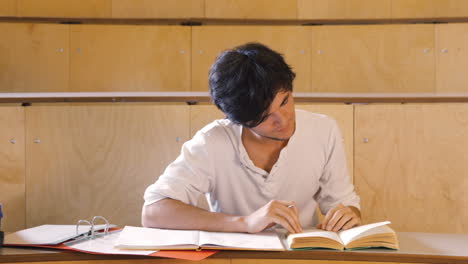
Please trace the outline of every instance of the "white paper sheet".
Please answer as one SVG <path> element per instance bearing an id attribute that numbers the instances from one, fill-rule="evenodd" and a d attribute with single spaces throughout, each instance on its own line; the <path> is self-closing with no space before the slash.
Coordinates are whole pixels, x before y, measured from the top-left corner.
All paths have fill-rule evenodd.
<path id="1" fill-rule="evenodd" d="M 77 237 L 76 230 L 76 225 L 43 225 L 31 228 L 6 235 L 4 240 L 4 244 L 25 245 L 54 245 L 59 244 L 73 238 Z M 87 233 L 90 229 L 90 225 L 79 225 L 79 234 L 83 234 Z M 96 225 L 95 230 L 105 229 L 105 225 Z"/>
<path id="2" fill-rule="evenodd" d="M 69 245 L 66 244 L 67 246 L 78 250 L 83 251 L 94 253 L 112 254 L 135 255 L 149 255 L 158 251 L 151 250 L 126 250 L 115 248 L 114 246 L 116 242 L 119 237 L 120 232 L 113 232 L 107 235 L 99 237 L 92 240 L 85 240 L 81 242 Z"/>

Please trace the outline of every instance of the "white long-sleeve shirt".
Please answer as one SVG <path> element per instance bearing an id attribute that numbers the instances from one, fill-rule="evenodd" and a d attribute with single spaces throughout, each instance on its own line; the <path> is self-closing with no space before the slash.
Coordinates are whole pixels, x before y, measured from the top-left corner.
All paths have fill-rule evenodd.
<path id="1" fill-rule="evenodd" d="M 178 158 L 170 164 L 156 182 L 147 188 L 144 197 L 146 206 L 165 198 L 175 199 L 195 206 L 200 195 L 205 194 L 212 212 L 221 212 L 234 215 L 249 215 L 272 200 L 284 200 L 295 201 L 298 208 L 301 225 L 305 227 L 317 224 L 315 209 L 318 202 L 322 214 L 340 203 L 360 208 L 359 199 L 355 192 L 348 173 L 342 138 L 335 121 L 324 115 L 296 110 L 296 130 L 286 147 L 282 149 L 278 160 L 269 173 L 255 166 L 249 157 L 242 143 L 242 126 L 237 125 L 226 119 L 216 120 L 197 132 L 193 139 L 185 143 Z"/>

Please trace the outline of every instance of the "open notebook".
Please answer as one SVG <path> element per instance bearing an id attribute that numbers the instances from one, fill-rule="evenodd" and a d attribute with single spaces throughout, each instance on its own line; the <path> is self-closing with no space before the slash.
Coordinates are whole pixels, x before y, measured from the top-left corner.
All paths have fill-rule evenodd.
<path id="1" fill-rule="evenodd" d="M 285 250 L 275 231 L 267 231 L 256 234 L 236 233 L 212 232 L 189 230 L 174 230 L 136 227 L 126 226 L 121 233 L 115 245 L 116 248 L 123 249 L 168 250 L 188 250 L 211 249 L 246 250 L 256 250 L 279 251 Z"/>

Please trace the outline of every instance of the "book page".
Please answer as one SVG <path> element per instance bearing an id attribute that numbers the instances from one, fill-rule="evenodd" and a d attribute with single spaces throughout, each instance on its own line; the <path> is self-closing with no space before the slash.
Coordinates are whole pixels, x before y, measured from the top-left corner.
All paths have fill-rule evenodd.
<path id="1" fill-rule="evenodd" d="M 123 230 L 120 233 L 119 237 L 116 242 L 115 247 L 122 249 L 174 249 L 197 249 L 199 244 L 198 242 L 199 238 L 199 231 L 189 230 L 174 230 L 168 229 L 146 228 L 141 227 L 125 226 Z"/>
<path id="2" fill-rule="evenodd" d="M 392 223 L 389 221 L 384 221 L 386 222 L 371 223 L 373 224 L 364 225 L 356 227 L 346 230 L 338 232 L 338 234 L 343 242 L 344 245 L 346 245 L 353 240 L 357 239 L 357 237 L 365 232 L 378 227 L 386 225 Z"/>
<path id="3" fill-rule="evenodd" d="M 4 242 L 4 244 L 17 245 L 55 245 L 64 242 L 77 236 L 76 229 L 76 225 L 43 225 L 19 231 L 6 235 Z M 80 225 L 78 230 L 78 234 L 80 235 L 90 232 L 90 225 Z M 105 225 L 96 225 L 95 230 L 105 229 Z"/>
<path id="4" fill-rule="evenodd" d="M 80 251 L 95 253 L 108 254 L 113 254 L 136 255 L 149 255 L 158 251 L 151 250 L 153 251 L 145 250 L 126 250 L 122 249 L 114 248 L 114 245 L 119 237 L 120 231 L 112 232 L 107 235 L 98 237 L 94 239 L 84 240 L 79 242 L 71 243 L 66 243 L 65 245 L 73 249 Z"/>
<path id="5" fill-rule="evenodd" d="M 278 236 L 274 230 L 270 230 L 254 234 L 240 233 L 214 232 L 210 232 L 200 231 L 200 245 L 211 248 L 220 247 L 235 249 L 268 250 L 281 251 L 285 250 Z"/>
<path id="6" fill-rule="evenodd" d="M 312 229 L 307 229 L 302 232 L 303 233 L 289 234 L 287 237 L 287 241 L 289 246 L 294 238 L 298 238 L 307 237 L 305 238 L 312 237 L 322 237 L 334 240 L 340 243 L 341 244 L 343 244 L 342 239 L 341 240 L 337 233 L 331 231 L 327 231 L 320 229 L 314 228 L 310 228 Z"/>

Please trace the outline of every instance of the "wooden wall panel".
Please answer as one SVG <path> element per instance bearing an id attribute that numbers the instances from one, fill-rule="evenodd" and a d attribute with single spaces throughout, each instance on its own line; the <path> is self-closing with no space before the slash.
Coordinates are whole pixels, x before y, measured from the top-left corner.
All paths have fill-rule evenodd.
<path id="1" fill-rule="evenodd" d="M 16 16 L 16 14 L 17 0 L 0 0 L 0 17 L 2 16 L 9 17 Z"/>
<path id="2" fill-rule="evenodd" d="M 117 18 L 180 18 L 178 19 L 187 18 L 204 18 L 204 0 L 175 0 L 165 1 L 143 0 L 112 0 L 112 17 Z"/>
<path id="3" fill-rule="evenodd" d="M 307 27 L 295 26 L 204 26 L 202 27 L 192 27 L 192 49 L 193 53 L 192 66 L 192 91 L 208 91 L 208 71 L 218 55 L 223 51 L 248 42 L 260 42 L 283 54 L 287 63 L 291 65 L 296 73 L 297 77 L 294 83 L 295 91 L 305 92 L 310 91 L 310 55 L 311 29 Z"/>
<path id="4" fill-rule="evenodd" d="M 390 19 L 391 13 L 391 8 L 392 0 L 325 0 L 298 0 L 298 19 L 305 19 L 339 20 L 344 19 Z"/>
<path id="5" fill-rule="evenodd" d="M 354 169 L 353 165 L 354 161 L 354 119 L 354 109 L 352 105 L 338 104 L 297 104 L 296 107 L 298 109 L 302 109 L 310 112 L 322 114 L 326 115 L 336 120 L 343 138 L 347 161 L 349 174 L 353 181 L 353 173 Z"/>
<path id="6" fill-rule="evenodd" d="M 0 201 L 3 205 L 4 218 L 2 220 L 2 231 L 13 232 L 25 228 L 25 166 L 24 122 L 24 108 L 19 106 L 10 106 L 0 105 L 0 196 Z"/>
<path id="7" fill-rule="evenodd" d="M 358 191 L 361 196 L 362 212 L 366 222 L 390 220 L 397 231 L 463 233 L 468 233 L 468 197 L 466 193 L 468 182 L 466 175 L 468 168 L 468 104 L 428 104 L 394 105 L 360 105 L 355 107 L 355 180 Z"/>
<path id="8" fill-rule="evenodd" d="M 129 26 L 107 25 L 78 25 L 71 27 L 71 73 L 70 88 L 72 92 L 88 91 L 188 91 L 190 87 L 190 73 L 191 49 L 190 44 L 191 36 L 189 27 L 175 26 Z"/>
<path id="9" fill-rule="evenodd" d="M 401 93 L 406 92 L 435 92 L 434 49 L 434 25 L 360 25 L 358 26 L 330 26 L 314 27 L 312 41 L 312 91 L 317 92 L 338 92 L 342 93 L 359 92 L 365 93 L 376 92 Z"/>
<path id="10" fill-rule="evenodd" d="M 224 118 L 224 114 L 214 105 L 194 105 L 190 107 L 190 135 L 193 137 L 196 133 L 196 132 L 216 119 L 220 119 Z"/>
<path id="11" fill-rule="evenodd" d="M 398 19 L 425 18 L 445 18 L 468 17 L 468 2 L 465 0 L 393 0 L 392 9 L 392 18 Z"/>
<path id="12" fill-rule="evenodd" d="M 436 89 L 438 93 L 463 92 L 468 92 L 468 77 L 466 69 L 468 68 L 468 24 L 445 24 L 445 25 L 436 25 L 436 45 L 437 70 L 436 75 L 437 82 Z"/>
<path id="13" fill-rule="evenodd" d="M 189 137 L 189 108 L 185 105 L 119 104 L 88 104 L 56 105 L 38 105 L 27 108 L 26 114 L 27 122 L 27 150 L 28 156 L 26 184 L 31 187 L 27 189 L 27 227 L 43 224 L 72 224 L 81 218 L 89 218 L 95 215 L 103 215 L 113 223 L 121 226 L 128 225 L 140 225 L 141 212 L 144 191 L 149 184 L 153 183 L 169 163 L 175 160 L 180 151 L 181 146 Z M 40 143 L 33 143 L 36 138 Z"/>
<path id="14" fill-rule="evenodd" d="M 18 16 L 23 17 L 40 17 L 83 18 L 111 18 L 111 10 L 112 0 L 36 0 L 18 0 Z"/>
<path id="15" fill-rule="evenodd" d="M 68 89 L 68 80 L 69 60 L 68 56 L 69 36 L 69 25 L 41 24 L 0 23 L 0 92 L 55 92 L 60 91 L 65 93 Z"/>
<path id="16" fill-rule="evenodd" d="M 297 19 L 297 0 L 205 0 L 205 12 L 206 18 L 225 19 Z"/>

